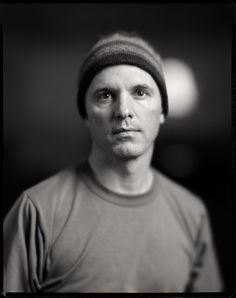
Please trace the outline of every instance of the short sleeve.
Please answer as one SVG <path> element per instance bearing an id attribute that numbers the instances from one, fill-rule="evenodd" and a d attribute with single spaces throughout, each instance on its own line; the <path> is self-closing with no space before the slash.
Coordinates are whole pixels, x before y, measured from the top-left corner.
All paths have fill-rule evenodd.
<path id="1" fill-rule="evenodd" d="M 7 215 L 4 221 L 4 231 L 3 235 L 4 243 L 4 275 L 3 284 L 4 292 L 34 292 L 40 290 L 40 284 L 43 279 L 44 274 L 45 252 L 45 236 L 42 228 L 40 216 L 38 211 L 34 204 L 25 192 L 23 193 L 15 203 Z"/>
<path id="2" fill-rule="evenodd" d="M 195 256 L 194 261 L 192 266 L 191 275 L 186 291 L 191 292 L 219 292 L 223 291 L 223 282 L 222 277 L 220 272 L 215 248 L 208 214 L 206 210 L 202 217 L 200 227 L 195 244 Z"/>

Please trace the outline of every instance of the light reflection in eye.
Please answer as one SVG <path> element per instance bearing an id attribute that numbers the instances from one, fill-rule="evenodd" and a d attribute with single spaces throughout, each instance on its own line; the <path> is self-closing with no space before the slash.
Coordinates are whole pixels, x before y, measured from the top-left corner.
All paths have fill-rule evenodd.
<path id="1" fill-rule="evenodd" d="M 114 94 L 109 90 L 101 90 L 97 91 L 95 96 L 98 103 L 101 104 L 111 103 L 112 102 L 114 98 Z"/>
<path id="2" fill-rule="evenodd" d="M 148 89 L 148 87 L 144 86 L 138 86 L 134 88 L 134 95 L 141 98 L 145 98 L 145 97 L 150 95 L 150 93 Z"/>

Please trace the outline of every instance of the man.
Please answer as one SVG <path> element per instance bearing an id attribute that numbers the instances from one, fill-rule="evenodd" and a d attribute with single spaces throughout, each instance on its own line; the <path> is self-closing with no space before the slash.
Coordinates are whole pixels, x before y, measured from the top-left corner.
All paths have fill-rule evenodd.
<path id="1" fill-rule="evenodd" d="M 166 119 L 168 111 L 167 92 L 159 55 L 147 42 L 140 37 L 118 32 L 102 38 L 90 50 L 81 68 L 78 97 L 78 108 L 87 126 L 92 139 L 92 147 L 88 158 L 75 167 L 64 170 L 24 192 L 10 211 L 4 223 L 5 250 L 4 291 L 49 292 L 160 292 L 209 291 L 216 292 L 222 290 L 222 283 L 216 259 L 206 208 L 201 200 L 150 166 L 154 144 L 160 128 Z"/>

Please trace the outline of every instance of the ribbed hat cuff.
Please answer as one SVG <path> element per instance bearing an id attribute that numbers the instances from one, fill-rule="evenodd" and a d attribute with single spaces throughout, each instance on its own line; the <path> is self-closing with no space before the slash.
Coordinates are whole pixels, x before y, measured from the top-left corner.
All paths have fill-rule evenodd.
<path id="1" fill-rule="evenodd" d="M 150 63 L 149 59 L 146 59 L 140 55 L 136 54 L 133 52 L 131 53 L 122 51 L 118 53 L 110 52 L 103 53 L 103 55 L 97 56 L 90 56 L 90 59 L 86 59 L 84 66 L 81 70 L 78 95 L 77 100 L 78 107 L 82 117 L 86 117 L 85 102 L 85 96 L 87 89 L 95 75 L 105 68 L 110 67 L 108 66 L 123 65 L 121 64 L 136 66 L 144 70 L 150 74 L 158 85 L 161 94 L 163 114 L 167 115 L 168 111 L 168 101 L 166 87 L 163 74 L 160 66 L 155 61 L 155 66 L 154 63 Z"/>

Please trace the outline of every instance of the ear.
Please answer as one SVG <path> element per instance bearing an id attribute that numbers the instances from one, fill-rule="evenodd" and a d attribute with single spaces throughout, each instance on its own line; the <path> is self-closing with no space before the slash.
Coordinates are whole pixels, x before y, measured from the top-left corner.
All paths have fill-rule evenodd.
<path id="1" fill-rule="evenodd" d="M 160 116 L 160 124 L 164 124 L 165 120 L 165 117 L 163 113 L 161 113 Z"/>

